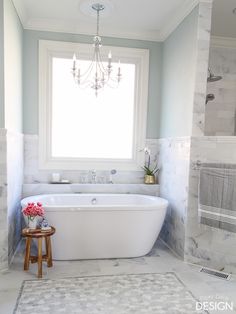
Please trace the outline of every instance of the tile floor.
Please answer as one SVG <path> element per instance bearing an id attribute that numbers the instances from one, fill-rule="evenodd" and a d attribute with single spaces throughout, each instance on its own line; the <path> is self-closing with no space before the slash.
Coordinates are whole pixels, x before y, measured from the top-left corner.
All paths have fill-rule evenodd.
<path id="1" fill-rule="evenodd" d="M 179 278 L 193 294 L 194 296 L 203 301 L 214 301 L 222 300 L 234 303 L 234 311 L 212 311 L 209 313 L 236 313 L 236 276 L 232 276 L 229 281 L 213 277 L 199 272 L 200 267 L 187 264 L 180 260 L 171 252 L 166 247 L 162 242 L 158 241 L 151 253 L 144 257 L 129 259 L 96 260 L 72 261 L 55 261 L 53 268 L 48 269 L 44 264 L 43 273 L 43 278 L 58 278 L 99 275 L 122 274 L 153 273 L 175 272 Z M 16 255 L 12 264 L 9 270 L 0 274 L 0 314 L 9 314 L 13 312 L 17 297 L 23 280 L 36 278 L 37 268 L 37 264 L 31 264 L 28 272 L 23 272 L 23 249 L 21 247 Z"/>

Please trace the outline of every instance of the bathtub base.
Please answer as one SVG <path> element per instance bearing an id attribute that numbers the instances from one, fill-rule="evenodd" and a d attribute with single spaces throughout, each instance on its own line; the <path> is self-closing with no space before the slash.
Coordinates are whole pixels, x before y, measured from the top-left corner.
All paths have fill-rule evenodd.
<path id="1" fill-rule="evenodd" d="M 47 218 L 50 223 L 51 219 L 58 230 L 52 240 L 53 250 L 53 259 L 58 260 L 102 259 L 111 258 L 132 258 L 146 255 L 150 252 L 159 234 L 165 215 L 165 209 L 157 211 L 134 211 L 136 210 L 122 212 L 116 211 L 107 212 L 103 213 L 100 211 L 81 212 L 78 219 L 78 213 L 71 213 L 70 222 L 63 221 L 58 213 L 57 217 L 48 213 Z"/>
<path id="2" fill-rule="evenodd" d="M 164 221 L 168 202 L 161 198 L 152 196 L 131 194 L 82 194 L 78 195 L 70 194 L 51 194 L 47 195 L 39 195 L 26 198 L 21 202 L 23 208 L 29 202 L 35 202 L 40 201 L 45 209 L 46 217 L 50 225 L 54 226 L 57 230 L 52 239 L 53 260 L 59 260 L 103 259 L 118 258 L 130 258 L 143 256 L 149 253 L 153 246 L 159 234 Z"/>

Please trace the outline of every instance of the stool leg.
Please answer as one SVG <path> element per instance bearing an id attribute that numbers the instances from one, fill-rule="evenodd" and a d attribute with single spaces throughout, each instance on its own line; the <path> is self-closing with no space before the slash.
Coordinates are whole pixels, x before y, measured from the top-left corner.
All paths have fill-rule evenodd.
<path id="1" fill-rule="evenodd" d="M 28 270 L 29 269 L 30 253 L 31 243 L 31 239 L 32 238 L 28 237 L 26 239 L 26 248 L 25 255 L 24 266 L 24 270 Z"/>
<path id="2" fill-rule="evenodd" d="M 47 237 L 46 242 L 47 240 L 47 258 L 48 256 L 47 261 L 47 265 L 48 267 L 52 267 L 53 266 L 52 259 L 52 254 L 51 245 L 51 241 L 50 237 L 51 236 Z"/>
<path id="3" fill-rule="evenodd" d="M 42 238 L 38 238 L 38 278 L 42 278 Z"/>
<path id="4" fill-rule="evenodd" d="M 48 261 L 48 238 L 46 235 L 45 240 L 46 255 Z"/>

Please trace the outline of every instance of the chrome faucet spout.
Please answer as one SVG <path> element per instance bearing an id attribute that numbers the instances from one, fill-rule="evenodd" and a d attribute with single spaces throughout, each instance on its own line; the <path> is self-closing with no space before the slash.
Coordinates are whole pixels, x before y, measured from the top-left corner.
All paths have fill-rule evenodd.
<path id="1" fill-rule="evenodd" d="M 95 184 L 97 180 L 96 170 L 92 170 L 91 173 L 91 183 Z"/>

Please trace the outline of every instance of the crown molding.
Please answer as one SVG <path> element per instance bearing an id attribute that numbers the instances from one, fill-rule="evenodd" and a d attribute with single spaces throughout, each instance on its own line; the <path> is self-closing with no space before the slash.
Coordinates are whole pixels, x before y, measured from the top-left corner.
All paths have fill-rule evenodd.
<path id="1" fill-rule="evenodd" d="M 174 17 L 164 26 L 160 32 L 160 37 L 161 41 L 163 41 L 169 37 L 169 36 L 178 26 L 191 12 L 200 2 L 205 1 L 210 1 L 208 0 L 194 0 L 188 1 L 190 0 L 185 0 L 185 1 L 180 8 L 176 13 Z M 211 1 L 213 0 L 209 0 Z"/>
<path id="2" fill-rule="evenodd" d="M 109 37 L 143 40 L 158 42 L 164 41 L 178 26 L 185 18 L 199 3 L 204 2 L 212 2 L 212 0 L 185 0 L 168 22 L 164 26 L 161 30 L 143 31 L 138 30 L 135 32 L 130 32 L 126 30 L 122 31 L 118 31 L 115 29 L 109 28 L 109 30 L 102 32 L 102 36 Z M 78 27 L 67 21 L 56 19 L 33 19 L 29 17 L 26 9 L 23 4 L 23 0 L 13 0 L 14 5 L 22 23 L 24 29 L 40 31 L 55 32 L 74 34 L 88 35 L 92 35 L 95 29 L 90 29 L 86 26 L 87 27 Z"/>
<path id="3" fill-rule="evenodd" d="M 28 17 L 27 11 L 24 5 L 23 6 L 23 1 L 21 0 L 14 0 L 12 1 L 16 11 L 22 24 L 22 25 L 24 29 L 24 25 L 27 23 Z"/>
<path id="4" fill-rule="evenodd" d="M 236 49 L 236 38 L 227 37 L 213 36 L 211 37 L 211 41 L 210 43 L 212 47 L 231 48 L 232 48 Z"/>
<path id="5" fill-rule="evenodd" d="M 23 25 L 24 29 L 31 30 L 42 31 L 62 33 L 76 34 L 81 35 L 86 35 L 93 36 L 94 32 L 94 27 L 90 28 L 86 26 L 84 27 L 82 26 L 78 27 L 74 25 L 68 24 L 68 22 L 60 20 L 44 19 L 30 19 Z M 146 32 L 144 31 L 133 32 L 125 31 L 121 31 L 114 29 L 110 26 L 109 30 L 102 30 L 102 37 L 108 37 L 119 38 L 132 39 L 152 41 L 156 42 L 160 41 L 160 31 L 150 31 Z"/>

